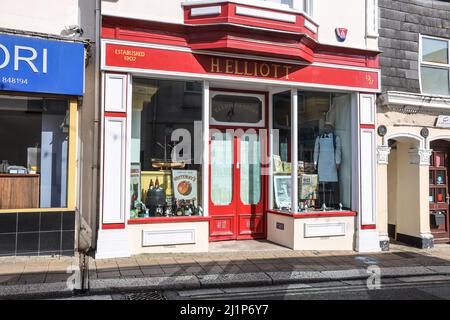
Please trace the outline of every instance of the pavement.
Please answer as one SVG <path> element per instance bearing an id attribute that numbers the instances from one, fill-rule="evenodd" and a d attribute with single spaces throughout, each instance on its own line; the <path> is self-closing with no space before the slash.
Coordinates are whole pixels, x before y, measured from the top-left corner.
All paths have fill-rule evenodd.
<path id="1" fill-rule="evenodd" d="M 250 240 L 246 242 L 239 242 L 240 250 L 233 243 L 213 245 L 209 253 L 171 254 L 152 254 L 138 255 L 127 258 L 106 259 L 98 260 L 88 258 L 88 279 L 89 293 L 96 295 L 143 290 L 194 290 L 198 289 L 213 290 L 219 288 L 270 286 L 288 284 L 304 284 L 348 280 L 366 280 L 375 273 L 379 273 L 382 279 L 400 277 L 450 276 L 450 245 L 438 245 L 431 249 L 418 249 L 398 244 L 391 244 L 391 251 L 366 254 L 350 251 L 294 251 L 265 242 Z M 0 257 L 0 299 L 68 297 L 73 295 L 73 284 L 79 282 L 79 257 L 60 257 L 41 256 L 37 257 Z"/>

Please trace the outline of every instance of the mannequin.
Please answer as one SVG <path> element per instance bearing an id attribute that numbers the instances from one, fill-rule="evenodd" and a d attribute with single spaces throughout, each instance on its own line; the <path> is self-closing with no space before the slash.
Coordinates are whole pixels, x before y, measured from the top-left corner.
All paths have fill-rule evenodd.
<path id="1" fill-rule="evenodd" d="M 330 122 L 325 122 L 323 130 L 323 133 L 318 136 L 315 141 L 314 156 L 314 166 L 318 173 L 319 189 L 318 196 L 319 200 L 317 205 L 324 208 L 329 207 L 337 207 L 339 203 L 339 190 L 338 173 L 341 162 L 341 141 L 339 136 L 335 136 L 334 131 L 334 125 Z"/>

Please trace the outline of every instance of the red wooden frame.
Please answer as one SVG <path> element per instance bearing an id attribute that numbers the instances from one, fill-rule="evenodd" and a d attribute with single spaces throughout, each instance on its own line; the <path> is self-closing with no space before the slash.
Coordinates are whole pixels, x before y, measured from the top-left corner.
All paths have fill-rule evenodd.
<path id="1" fill-rule="evenodd" d="M 233 234 L 220 236 L 211 236 L 211 224 L 210 227 L 210 235 L 209 240 L 213 241 L 230 240 L 234 239 L 241 240 L 245 239 L 266 238 L 267 236 L 267 227 L 266 223 L 267 219 L 266 207 L 267 209 L 268 176 L 263 174 L 263 171 L 267 169 L 267 165 L 261 164 L 261 193 L 260 210 L 262 213 L 262 226 L 263 232 L 259 235 L 245 235 L 239 234 L 239 225 L 241 216 L 244 216 L 240 213 L 227 215 L 226 212 L 244 210 L 248 210 L 252 205 L 246 206 L 240 203 L 240 187 L 239 183 L 236 183 L 237 187 L 233 191 L 233 202 L 238 201 L 240 205 L 223 206 L 219 210 L 219 216 L 222 212 L 226 216 L 234 219 Z M 269 96 L 268 92 L 262 91 L 215 88 L 210 88 L 210 92 L 219 92 L 252 94 L 264 96 L 264 104 L 265 120 L 264 127 L 246 127 L 219 125 L 210 126 L 210 129 L 226 130 L 227 129 L 260 130 L 260 129 L 267 130 L 269 122 L 268 117 Z M 234 155 L 234 164 L 238 159 L 238 152 L 237 152 L 239 140 L 238 138 L 234 137 L 233 141 Z M 210 224 L 213 223 L 214 218 L 211 215 L 211 207 L 213 204 L 211 201 L 211 189 L 208 189 L 208 204 L 209 208 Z M 267 136 L 265 150 L 261 150 L 262 156 L 268 157 L 267 152 L 269 149 L 269 140 Z M 233 174 L 233 179 L 240 176 L 240 169 L 237 169 L 234 165 Z M 209 179 L 211 179 L 211 153 L 209 152 L 210 161 L 209 170 Z M 211 182 L 209 183 L 209 188 L 211 188 Z M 211 142 L 209 141 L 209 151 Z M 238 208 L 232 208 L 235 206 Z"/>
<path id="2" fill-rule="evenodd" d="M 121 229 L 125 229 L 125 223 L 108 224 L 104 224 L 106 223 L 102 224 L 102 229 L 105 230 Z"/>

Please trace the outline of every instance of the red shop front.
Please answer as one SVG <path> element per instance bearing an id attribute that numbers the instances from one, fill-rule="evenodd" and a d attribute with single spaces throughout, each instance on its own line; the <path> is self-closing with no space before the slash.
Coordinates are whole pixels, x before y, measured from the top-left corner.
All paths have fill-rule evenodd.
<path id="1" fill-rule="evenodd" d="M 221 24 L 221 17 L 191 17 L 187 6 L 184 25 L 172 25 L 103 16 L 102 42 L 103 117 L 102 122 L 102 200 L 97 257 L 109 257 L 151 252 L 207 252 L 209 241 L 251 239 L 266 239 L 294 249 L 353 249 L 358 246 L 354 239 L 355 232 L 362 241 L 373 241 L 375 185 L 375 93 L 379 91 L 378 52 L 325 45 L 317 42 L 317 26 L 300 13 L 295 14 L 295 23 L 279 23 L 272 25 L 258 18 L 239 19 L 233 24 Z M 325 183 L 316 162 L 323 131 L 327 124 L 338 138 L 333 145 L 333 156 L 336 161 L 335 184 Z M 256 30 L 249 32 L 249 25 L 258 26 Z"/>

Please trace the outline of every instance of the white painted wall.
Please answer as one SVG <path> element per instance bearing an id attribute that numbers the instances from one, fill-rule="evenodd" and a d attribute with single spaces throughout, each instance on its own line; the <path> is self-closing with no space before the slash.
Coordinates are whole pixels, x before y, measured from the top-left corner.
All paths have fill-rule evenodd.
<path id="1" fill-rule="evenodd" d="M 183 15 L 182 0 L 107 0 L 102 0 L 102 14 L 105 15 L 125 17 L 136 19 L 174 23 L 182 24 L 184 20 Z"/>
<path id="2" fill-rule="evenodd" d="M 84 2 L 77 0 L 42 0 L 38 1 L 20 0 L 11 1 L 7 0 L 0 0 L 0 19 L 2 28 L 6 28 L 30 31 L 60 35 L 65 26 L 70 25 L 79 24 L 79 2 Z"/>
<path id="3" fill-rule="evenodd" d="M 366 8 L 372 8 L 372 14 L 377 11 L 372 0 L 313 0 L 314 11 L 313 16 L 314 20 L 319 24 L 319 41 L 323 43 L 348 47 L 377 49 L 377 39 L 372 35 L 366 38 L 366 18 L 373 20 L 373 16 L 367 14 Z M 182 4 L 186 0 L 102 0 L 102 14 L 107 15 L 125 17 L 137 19 L 168 22 L 182 24 L 184 19 Z M 348 33 L 347 40 L 342 43 L 337 40 L 335 30 L 338 27 L 348 28 Z M 263 7 L 274 7 L 273 3 L 260 0 L 231 0 L 237 2 L 259 4 Z M 191 2 L 214 2 L 214 0 L 188 0 Z M 367 6 L 368 1 L 372 1 L 370 6 Z"/>

